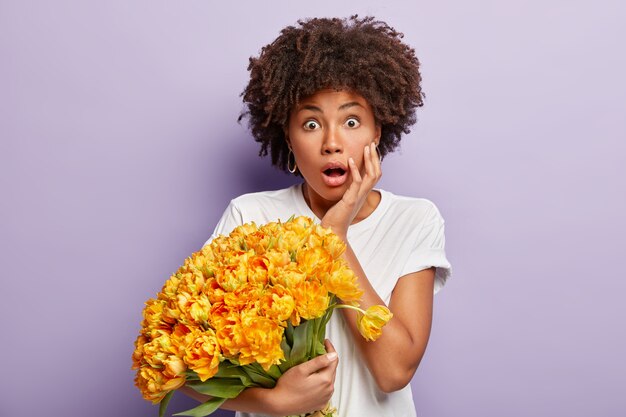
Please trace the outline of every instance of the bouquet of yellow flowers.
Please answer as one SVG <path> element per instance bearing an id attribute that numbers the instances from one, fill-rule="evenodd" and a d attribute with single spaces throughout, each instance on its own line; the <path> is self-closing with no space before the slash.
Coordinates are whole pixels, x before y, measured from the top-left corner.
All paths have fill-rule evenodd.
<path id="1" fill-rule="evenodd" d="M 385 306 L 372 306 L 366 312 L 357 306 L 362 294 L 355 275 L 341 256 L 345 250 L 345 243 L 328 229 L 321 227 L 306 217 L 293 217 L 284 223 L 274 222 L 258 227 L 253 223 L 239 226 L 228 236 L 219 236 L 189 258 L 166 282 L 157 297 L 146 302 L 140 333 L 136 340 L 132 368 L 137 370 L 135 383 L 146 400 L 161 404 L 159 416 L 163 416 L 173 391 L 186 384 L 198 392 L 210 396 L 210 400 L 193 409 L 177 414 L 187 416 L 207 416 L 217 409 L 229 398 L 234 398 L 247 387 L 273 387 L 280 376 L 290 368 L 324 353 L 325 328 L 335 308 L 350 308 L 358 310 L 358 329 L 367 340 L 375 340 L 392 315 Z M 328 415 L 333 415 L 329 406 Z"/>

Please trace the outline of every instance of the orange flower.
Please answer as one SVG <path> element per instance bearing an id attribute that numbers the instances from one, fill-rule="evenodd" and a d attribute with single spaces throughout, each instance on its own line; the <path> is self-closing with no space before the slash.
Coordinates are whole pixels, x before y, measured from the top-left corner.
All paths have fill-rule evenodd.
<path id="1" fill-rule="evenodd" d="M 193 341 L 186 347 L 185 352 L 184 361 L 192 370 L 196 372 L 202 381 L 209 379 L 217 373 L 220 361 L 220 350 L 218 345 L 216 336 L 212 329 L 201 332 L 195 332 Z"/>
<path id="2" fill-rule="evenodd" d="M 258 316 L 256 310 L 248 310 L 241 313 L 241 326 L 245 339 L 245 343 L 240 347 L 239 364 L 244 365 L 254 362 L 258 362 L 266 371 L 273 365 L 278 365 L 284 358 L 284 353 L 280 346 L 284 329 L 274 321 L 265 317 Z"/>
<path id="3" fill-rule="evenodd" d="M 274 271 L 274 275 L 270 277 L 271 281 L 274 286 L 280 285 L 286 288 L 294 288 L 299 284 L 305 281 L 306 277 L 305 274 L 294 268 L 284 268 L 282 269 L 278 269 Z"/>
<path id="4" fill-rule="evenodd" d="M 189 315 L 194 322 L 198 324 L 207 324 L 209 319 L 209 315 L 211 304 L 206 294 L 201 294 L 191 300 L 190 307 L 188 311 Z"/>
<path id="5" fill-rule="evenodd" d="M 277 285 L 267 289 L 260 301 L 261 310 L 265 316 L 277 322 L 282 326 L 286 326 L 286 320 L 290 318 L 295 308 L 295 303 L 293 298 L 289 292 L 282 285 Z"/>
<path id="6" fill-rule="evenodd" d="M 247 283 L 248 268 L 247 267 L 248 253 L 242 253 L 244 254 L 229 256 L 226 260 L 227 263 L 223 265 L 215 271 L 215 277 L 219 285 L 226 291 L 234 291 L 241 286 Z"/>
<path id="7" fill-rule="evenodd" d="M 262 289 L 258 287 L 254 287 L 247 285 L 239 288 L 233 292 L 227 292 L 224 297 L 224 304 L 231 310 L 236 311 L 240 311 L 247 308 L 252 308 L 256 305 L 262 294 Z"/>
<path id="8" fill-rule="evenodd" d="M 265 254 L 269 262 L 269 266 L 268 269 L 271 270 L 271 267 L 278 268 L 282 268 L 290 264 L 291 258 L 289 252 L 285 250 L 273 250 L 267 251 Z"/>
<path id="9" fill-rule="evenodd" d="M 248 283 L 252 285 L 260 286 L 262 287 L 266 285 L 268 281 L 268 270 L 270 267 L 270 262 L 266 256 L 260 256 L 256 255 L 249 258 L 248 263 Z"/>
<path id="10" fill-rule="evenodd" d="M 139 370 L 134 382 L 141 391 L 144 398 L 155 403 L 160 402 L 167 392 L 179 388 L 184 384 L 186 379 L 183 373 L 186 368 L 179 357 L 176 355 L 177 349 L 170 338 L 169 334 L 163 333 L 149 342 L 146 337 L 140 336 L 136 342 L 136 347 L 133 357 L 133 368 Z"/>
<path id="11" fill-rule="evenodd" d="M 162 387 L 166 380 L 160 371 L 157 370 L 150 367 L 142 367 L 137 373 L 135 380 L 135 384 L 141 392 L 144 399 L 150 401 L 154 404 L 159 403 L 168 392 L 163 391 Z"/>
<path id="12" fill-rule="evenodd" d="M 143 359 L 143 346 L 149 341 L 144 335 L 140 334 L 137 338 L 134 344 L 135 345 L 135 349 L 132 356 L 133 364 L 131 369 L 140 369 L 141 365 L 145 363 Z"/>
<path id="13" fill-rule="evenodd" d="M 170 326 L 166 320 L 169 321 L 164 313 L 164 309 L 166 304 L 165 300 L 151 299 L 145 303 L 145 307 L 143 311 L 143 315 L 144 319 L 142 323 L 142 327 L 149 331 L 156 329 L 161 330 L 169 330 Z"/>
<path id="14" fill-rule="evenodd" d="M 239 313 L 229 310 L 225 305 L 220 310 L 215 313 L 212 317 L 215 323 L 216 330 L 215 332 L 218 343 L 223 354 L 227 357 L 235 360 L 241 350 L 246 344 L 245 334 L 240 321 Z"/>
<path id="15" fill-rule="evenodd" d="M 291 288 L 291 293 L 295 302 L 295 309 L 296 317 L 292 318 L 292 323 L 299 323 L 300 318 L 308 320 L 317 318 L 322 316 L 328 307 L 330 298 L 326 287 L 317 281 L 304 281 Z"/>
<path id="16" fill-rule="evenodd" d="M 351 269 L 348 268 L 346 263 L 342 259 L 342 262 L 337 262 L 333 263 L 330 273 L 325 274 L 323 281 L 329 291 L 337 296 L 342 302 L 349 303 L 355 303 L 360 299 L 363 293 L 357 283 L 357 278 Z"/>
<path id="17" fill-rule="evenodd" d="M 296 256 L 299 269 L 308 277 L 316 277 L 328 272 L 332 264 L 332 260 L 326 250 L 321 247 L 317 246 L 310 248 L 299 250 Z"/>

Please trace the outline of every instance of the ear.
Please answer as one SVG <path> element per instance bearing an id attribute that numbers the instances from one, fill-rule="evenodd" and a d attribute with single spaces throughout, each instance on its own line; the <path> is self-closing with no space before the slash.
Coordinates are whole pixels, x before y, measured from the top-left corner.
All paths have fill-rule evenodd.
<path id="1" fill-rule="evenodd" d="M 376 137 L 373 139 L 377 147 L 379 144 L 382 132 L 381 126 L 378 122 L 376 125 Z"/>
<path id="2" fill-rule="evenodd" d="M 286 142 L 289 149 L 291 149 L 291 145 L 289 136 L 288 131 L 288 127 L 283 127 L 283 131 L 285 142 Z"/>

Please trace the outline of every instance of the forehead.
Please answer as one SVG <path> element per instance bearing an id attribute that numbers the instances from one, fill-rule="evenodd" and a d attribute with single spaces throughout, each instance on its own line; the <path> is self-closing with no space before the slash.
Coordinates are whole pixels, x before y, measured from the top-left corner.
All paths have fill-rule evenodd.
<path id="1" fill-rule="evenodd" d="M 312 106 L 322 109 L 338 109 L 344 107 L 348 104 L 353 104 L 349 107 L 362 107 L 367 110 L 371 110 L 371 106 L 365 98 L 356 92 L 348 90 L 324 89 L 319 91 L 300 100 L 295 107 L 295 111 L 298 111 L 310 108 Z"/>

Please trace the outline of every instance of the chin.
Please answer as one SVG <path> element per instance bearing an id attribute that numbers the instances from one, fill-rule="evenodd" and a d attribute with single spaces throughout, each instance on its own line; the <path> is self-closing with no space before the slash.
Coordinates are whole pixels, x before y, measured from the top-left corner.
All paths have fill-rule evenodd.
<path id="1" fill-rule="evenodd" d="M 330 187 L 322 183 L 321 187 L 315 190 L 318 195 L 322 198 L 328 201 L 337 202 L 342 199 L 343 196 L 347 190 L 347 186 Z"/>

